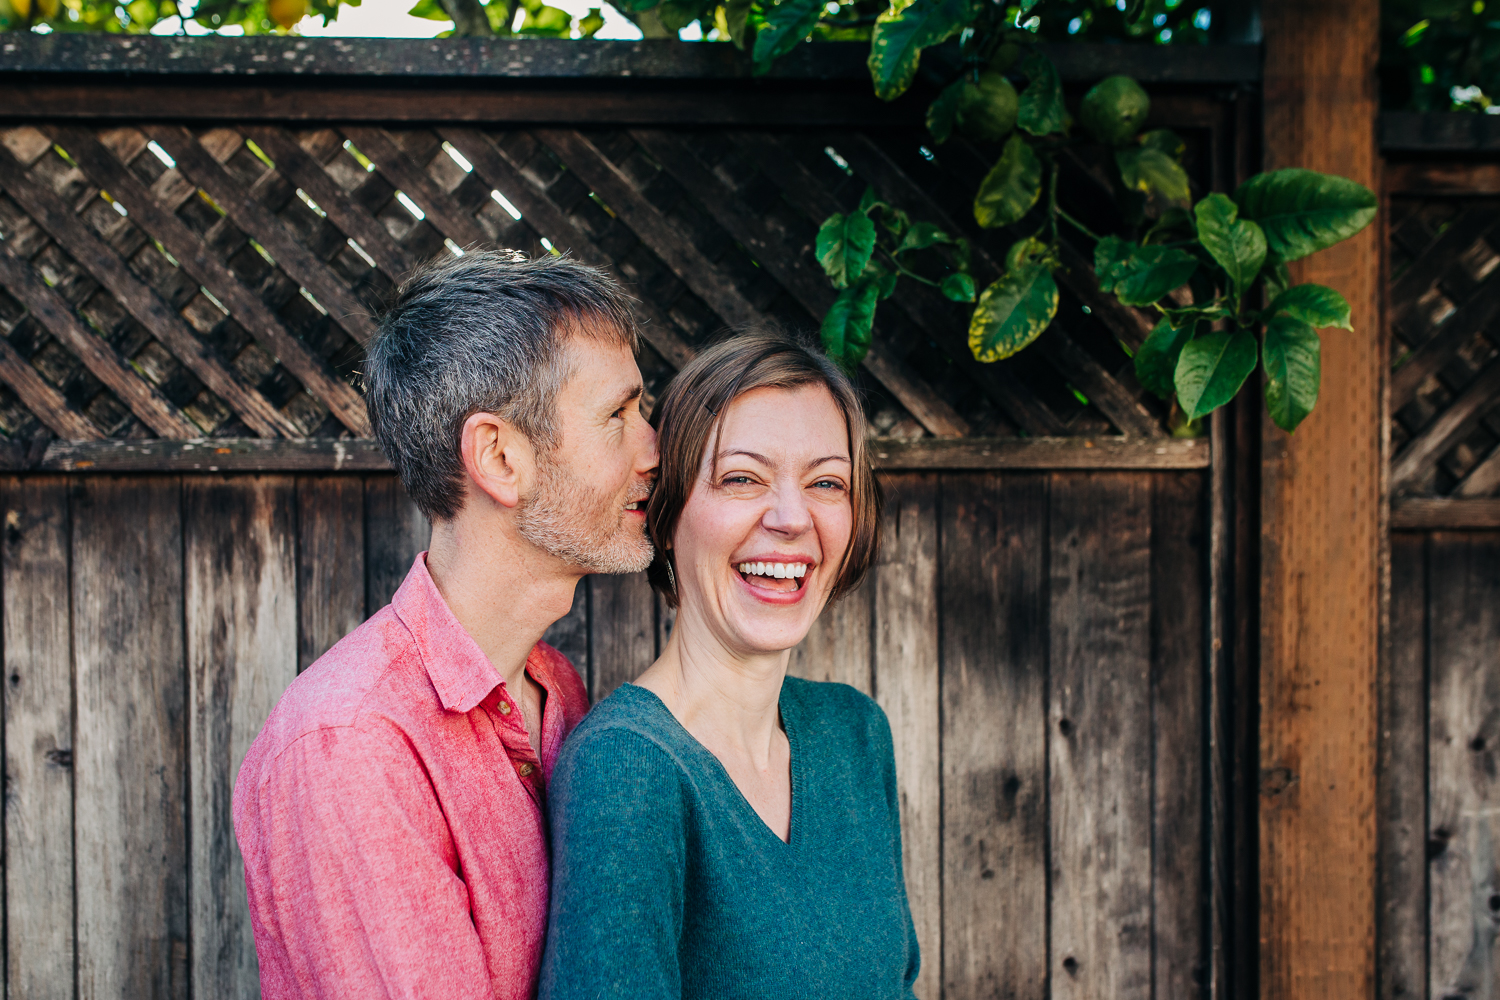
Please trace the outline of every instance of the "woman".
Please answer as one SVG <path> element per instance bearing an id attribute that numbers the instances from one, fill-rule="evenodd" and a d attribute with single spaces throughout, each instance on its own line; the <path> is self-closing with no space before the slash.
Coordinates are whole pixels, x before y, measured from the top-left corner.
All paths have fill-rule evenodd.
<path id="1" fill-rule="evenodd" d="M 877 704 L 848 686 L 785 677 L 790 652 L 826 605 L 856 587 L 875 557 L 882 503 L 865 451 L 865 423 L 852 384 L 828 359 L 779 334 L 755 332 L 707 349 L 680 373 L 658 402 L 660 468 L 646 518 L 657 553 L 650 580 L 678 613 L 668 645 L 648 670 L 595 707 L 561 752 L 550 786 L 554 868 L 550 925 L 540 989 L 542 1000 L 613 997 L 727 1000 L 803 997 L 873 1000 L 911 998 L 919 957 L 903 883 L 895 770 L 889 725 Z"/>

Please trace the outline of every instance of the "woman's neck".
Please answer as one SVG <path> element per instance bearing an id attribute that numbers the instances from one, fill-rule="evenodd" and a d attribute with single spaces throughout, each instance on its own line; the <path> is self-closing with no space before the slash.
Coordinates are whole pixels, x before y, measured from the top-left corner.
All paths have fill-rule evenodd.
<path id="1" fill-rule="evenodd" d="M 686 730 L 716 754 L 723 751 L 744 755 L 758 767 L 766 767 L 780 728 L 778 707 L 780 693 L 790 655 L 790 650 L 747 655 L 733 652 L 702 626 L 695 615 L 685 611 L 678 618 L 662 655 L 634 682 L 657 695 Z"/>

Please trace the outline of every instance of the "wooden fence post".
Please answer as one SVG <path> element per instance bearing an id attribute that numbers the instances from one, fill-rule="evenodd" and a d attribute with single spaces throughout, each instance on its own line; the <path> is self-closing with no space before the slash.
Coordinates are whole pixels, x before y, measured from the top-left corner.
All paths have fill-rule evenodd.
<path id="1" fill-rule="evenodd" d="M 1367 998 L 1373 996 L 1374 944 L 1376 703 L 1374 686 L 1380 635 L 1380 578 L 1384 531 L 1383 370 L 1377 226 L 1343 244 L 1292 266 L 1295 280 L 1318 282 L 1341 290 L 1352 304 L 1355 332 L 1324 330 L 1322 390 L 1316 413 L 1292 436 L 1263 423 L 1260 783 L 1260 995 L 1264 998 Z M 1265 0 L 1265 169 L 1303 167 L 1347 176 L 1377 190 L 1375 74 L 1380 5 L 1373 0 Z"/>

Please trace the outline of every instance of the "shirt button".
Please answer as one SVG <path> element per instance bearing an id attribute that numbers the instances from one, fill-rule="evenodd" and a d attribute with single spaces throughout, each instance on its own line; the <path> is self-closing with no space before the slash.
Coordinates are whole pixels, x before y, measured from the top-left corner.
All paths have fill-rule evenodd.
<path id="1" fill-rule="evenodd" d="M 535 769 L 533 765 L 529 763 L 522 763 L 518 769 L 519 773 L 522 777 L 527 777 L 531 775 Z"/>
<path id="2" fill-rule="evenodd" d="M 509 715 L 512 710 L 512 706 L 507 702 L 502 700 L 498 706 L 498 711 L 503 715 Z"/>

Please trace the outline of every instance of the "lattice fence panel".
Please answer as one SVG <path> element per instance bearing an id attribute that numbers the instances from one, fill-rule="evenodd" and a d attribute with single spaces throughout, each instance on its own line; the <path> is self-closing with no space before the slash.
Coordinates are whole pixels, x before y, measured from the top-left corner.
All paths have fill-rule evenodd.
<path id="1" fill-rule="evenodd" d="M 1391 317 L 1393 336 L 1393 369 L 1391 377 L 1392 492 L 1409 497 L 1435 496 L 1468 499 L 1500 495 L 1500 251 L 1500 199 L 1391 199 Z"/>
<path id="2" fill-rule="evenodd" d="M 100 129 L 71 125 L 22 126 L 0 134 L 0 430 L 14 443 L 113 438 L 367 438 L 370 427 L 357 386 L 361 360 L 381 308 L 415 265 L 434 256 L 493 244 L 535 254 L 565 251 L 615 274 L 637 295 L 645 342 L 641 362 L 651 396 L 707 340 L 723 331 L 769 322 L 814 329 L 834 297 L 812 254 L 817 226 L 829 213 L 852 210 L 869 184 L 889 203 L 973 238 L 978 279 L 989 282 L 1015 233 L 978 231 L 966 200 L 994 156 L 955 139 L 934 156 L 915 133 L 529 129 L 326 127 L 298 130 L 265 123 L 195 130 L 171 124 L 145 123 Z M 1032 350 L 999 365 L 977 364 L 966 348 L 966 309 L 913 282 L 879 308 L 876 343 L 861 372 L 875 433 L 883 437 L 1164 436 L 1165 409 L 1134 382 L 1129 353 L 1148 330 L 1148 319 L 1100 297 L 1083 255 L 1070 252 L 1059 321 Z"/>

